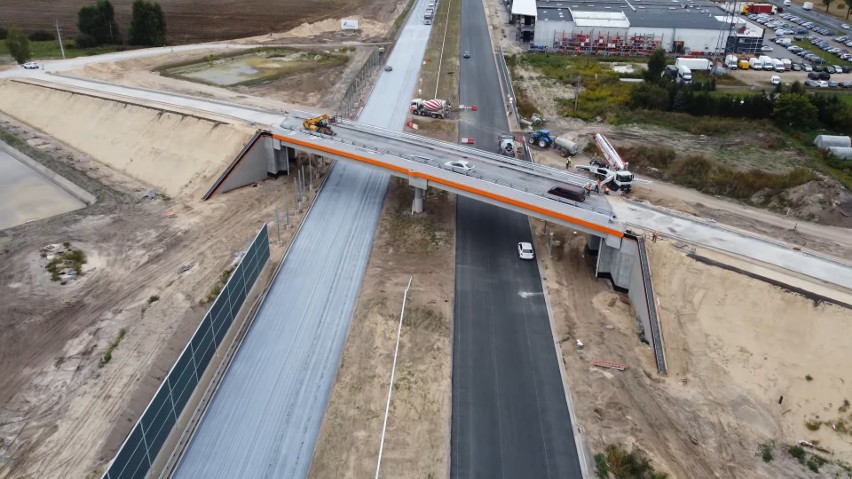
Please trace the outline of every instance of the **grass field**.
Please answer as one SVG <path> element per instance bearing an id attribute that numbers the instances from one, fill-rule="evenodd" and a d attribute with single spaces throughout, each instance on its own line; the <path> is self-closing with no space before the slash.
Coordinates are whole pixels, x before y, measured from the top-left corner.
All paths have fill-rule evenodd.
<path id="1" fill-rule="evenodd" d="M 229 39 L 285 31 L 306 22 L 357 15 L 383 22 L 390 22 L 398 1 L 358 0 L 158 0 L 165 14 L 167 25 L 167 42 L 176 44 Z M 1 0 L 0 5 L 0 23 L 3 27 L 20 26 L 26 33 L 38 30 L 54 31 L 54 22 L 58 21 L 63 32 L 63 37 L 70 39 L 76 35 L 77 11 L 85 4 L 94 3 L 94 0 Z M 121 34 L 126 35 L 129 28 L 133 0 L 112 0 Z"/>
<path id="2" fill-rule="evenodd" d="M 41 41 L 39 42 L 30 42 L 30 48 L 33 60 L 50 59 L 62 58 L 59 41 Z M 72 58 L 95 55 L 130 49 L 130 47 L 111 45 L 88 49 L 80 49 L 74 48 L 66 41 L 65 52 L 66 58 Z M 0 41 L 0 57 L 9 55 L 5 42 Z"/>

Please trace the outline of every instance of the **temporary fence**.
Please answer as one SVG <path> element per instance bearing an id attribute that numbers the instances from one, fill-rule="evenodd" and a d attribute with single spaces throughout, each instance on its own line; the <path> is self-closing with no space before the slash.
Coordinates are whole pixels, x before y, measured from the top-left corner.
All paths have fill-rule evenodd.
<path id="1" fill-rule="evenodd" d="M 270 255 L 267 225 L 263 225 L 251 244 L 180 355 L 143 413 L 127 437 L 103 476 L 104 479 L 141 479 L 145 477 L 182 412 L 215 352 L 224 338 Z"/>

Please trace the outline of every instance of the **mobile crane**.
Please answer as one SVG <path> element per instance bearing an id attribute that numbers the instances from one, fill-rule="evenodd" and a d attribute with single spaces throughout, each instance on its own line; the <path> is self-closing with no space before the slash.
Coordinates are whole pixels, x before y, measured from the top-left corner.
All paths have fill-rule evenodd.
<path id="1" fill-rule="evenodd" d="M 610 190 L 617 191 L 630 192 L 634 179 L 634 175 L 627 170 L 627 164 L 621 157 L 605 136 L 601 134 L 595 134 L 594 139 L 596 145 L 601 152 L 606 162 L 595 159 L 591 160 L 590 165 L 579 165 L 575 166 L 576 169 L 589 172 L 596 176 L 600 181 L 602 185 L 606 185 Z"/>
<path id="2" fill-rule="evenodd" d="M 316 132 L 332 136 L 337 134 L 331 129 L 330 125 L 337 122 L 336 117 L 325 114 L 319 116 L 305 120 L 303 123 L 303 127 L 307 130 L 312 132 Z"/>

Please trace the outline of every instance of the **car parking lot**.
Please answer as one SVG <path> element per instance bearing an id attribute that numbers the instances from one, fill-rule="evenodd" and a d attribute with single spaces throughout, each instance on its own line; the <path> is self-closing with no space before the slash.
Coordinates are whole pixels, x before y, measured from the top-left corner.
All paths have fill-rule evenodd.
<path id="1" fill-rule="evenodd" d="M 774 75 L 781 75 L 783 85 L 797 80 L 809 86 L 817 88 L 852 88 L 852 37 L 791 13 L 782 13 L 777 15 L 761 14 L 748 14 L 749 19 L 764 26 L 766 30 L 765 40 L 761 49 L 755 52 L 748 52 L 757 57 L 764 56 L 780 60 L 785 64 L 783 68 L 775 61 L 776 69 L 766 68 L 761 71 L 740 72 L 737 76 L 748 83 L 755 84 L 770 84 L 770 78 Z"/>

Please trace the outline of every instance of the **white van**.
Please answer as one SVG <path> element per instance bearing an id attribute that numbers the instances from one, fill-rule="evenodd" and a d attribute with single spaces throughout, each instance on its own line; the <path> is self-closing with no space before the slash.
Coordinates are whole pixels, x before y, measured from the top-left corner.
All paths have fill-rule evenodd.
<path id="1" fill-rule="evenodd" d="M 773 85 L 777 85 L 781 84 L 781 80 L 780 76 L 774 75 L 770 78 L 770 83 Z"/>
<path id="2" fill-rule="evenodd" d="M 786 7 L 791 5 L 791 0 L 784 0 L 783 5 Z"/>

